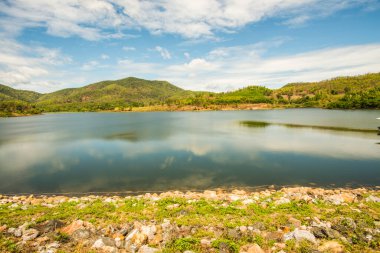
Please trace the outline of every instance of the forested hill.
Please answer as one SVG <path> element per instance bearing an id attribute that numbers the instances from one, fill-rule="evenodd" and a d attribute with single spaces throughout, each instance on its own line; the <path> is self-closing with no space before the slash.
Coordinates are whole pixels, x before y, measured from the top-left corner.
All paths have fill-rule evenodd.
<path id="1" fill-rule="evenodd" d="M 14 89 L 10 87 L 0 84 L 0 101 L 18 100 L 28 102 L 35 102 L 41 95 L 42 94 L 33 91 L 21 90 Z"/>
<path id="2" fill-rule="evenodd" d="M 339 77 L 318 82 L 296 83 L 287 84 L 281 88 L 274 91 L 276 95 L 276 99 L 288 101 L 290 103 L 313 107 L 341 108 L 345 109 L 376 108 L 380 108 L 380 73 L 373 73 L 364 75 L 345 77 Z"/>
<path id="3" fill-rule="evenodd" d="M 339 77 L 318 82 L 298 83 L 287 84 L 281 88 L 272 90 L 261 86 L 250 86 L 235 91 L 218 93 L 187 91 L 165 81 L 153 81 L 129 77 L 124 79 L 111 81 L 104 81 L 92 84 L 79 88 L 69 88 L 46 94 L 41 94 L 32 91 L 18 90 L 0 84 L 0 116 L 23 114 L 32 114 L 42 112 L 69 111 L 130 110 L 134 107 L 165 105 L 177 107 L 182 107 L 191 105 L 206 108 L 211 105 L 215 108 L 220 105 L 230 105 L 264 103 L 270 104 L 274 107 L 311 107 L 351 109 L 372 108 L 380 109 L 380 73 L 373 73 L 364 75 L 348 77 Z"/>
<path id="4" fill-rule="evenodd" d="M 36 101 L 37 106 L 48 111 L 83 110 L 108 110 L 117 107 L 132 107 L 158 104 L 162 104 L 171 99 L 182 99 L 191 93 L 173 85 L 165 81 L 152 81 L 131 77 L 113 81 L 104 81 L 92 84 L 79 88 L 73 88 L 60 90 L 55 92 L 43 95 Z"/>

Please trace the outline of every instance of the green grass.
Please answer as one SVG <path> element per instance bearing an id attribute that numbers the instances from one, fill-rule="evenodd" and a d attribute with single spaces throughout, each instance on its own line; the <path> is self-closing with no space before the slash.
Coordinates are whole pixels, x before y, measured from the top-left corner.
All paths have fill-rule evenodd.
<path id="1" fill-rule="evenodd" d="M 27 222 L 33 221 L 30 226 L 49 220 L 58 219 L 68 224 L 75 220 L 80 219 L 91 222 L 96 226 L 105 227 L 109 225 L 132 223 L 136 221 L 147 222 L 154 220 L 159 224 L 165 219 L 179 226 L 192 226 L 194 230 L 190 238 L 178 238 L 167 244 L 163 252 L 182 252 L 186 250 L 191 250 L 195 252 L 203 252 L 200 243 L 201 239 L 213 240 L 212 245 L 215 249 L 226 247 L 233 251 L 238 251 L 242 245 L 256 243 L 265 249 L 271 248 L 275 242 L 257 234 L 252 235 L 242 234 L 237 238 L 229 234 L 230 229 L 234 230 L 242 226 L 254 226 L 260 222 L 263 231 L 273 232 L 286 227 L 294 228 L 289 223 L 289 217 L 298 219 L 304 224 L 310 224 L 310 219 L 316 217 L 325 222 L 336 224 L 349 225 L 349 219 L 356 221 L 357 227 L 349 230 L 346 236 L 352 242 L 351 246 L 341 240 L 347 249 L 353 252 L 374 249 L 379 246 L 379 238 L 375 239 L 371 242 L 364 241 L 362 237 L 366 229 L 375 229 L 375 221 L 380 221 L 380 204 L 371 202 L 352 203 L 336 206 L 327 202 L 319 201 L 308 203 L 304 201 L 293 201 L 287 204 L 275 205 L 273 201 L 264 206 L 255 203 L 244 206 L 240 201 L 231 202 L 220 200 L 199 199 L 191 202 L 184 198 L 178 197 L 167 197 L 156 201 L 140 198 L 122 199 L 113 203 L 106 203 L 100 199 L 90 201 L 70 202 L 65 202 L 50 208 L 39 205 L 33 205 L 24 210 L 20 208 L 10 209 L 10 204 L 0 205 L 0 224 L 5 224 L 9 227 L 17 227 Z M 291 240 L 286 243 L 286 252 L 308 252 L 312 246 L 306 242 L 298 244 Z M 3 236 L 0 239 L 0 251 L 11 252 L 17 252 L 16 242 Z M 56 233 L 54 239 L 63 243 L 71 239 L 66 234 Z M 282 197 L 277 193 L 262 199 Z M 217 230 L 209 230 L 210 225 Z M 360 212 L 354 211 L 356 209 L 361 210 Z"/>

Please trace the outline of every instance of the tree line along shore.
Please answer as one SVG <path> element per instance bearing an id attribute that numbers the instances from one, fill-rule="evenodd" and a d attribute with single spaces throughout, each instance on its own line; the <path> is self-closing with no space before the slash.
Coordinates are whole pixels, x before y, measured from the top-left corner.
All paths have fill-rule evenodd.
<path id="1" fill-rule="evenodd" d="M 202 110 L 240 110 L 270 108 L 289 108 L 306 107 L 336 109 L 380 109 L 380 73 L 373 73 L 364 75 L 345 77 L 339 77 L 318 82 L 291 83 L 277 89 L 271 89 L 261 86 L 251 86 L 228 92 L 213 92 L 184 90 L 166 81 L 145 80 L 133 77 L 118 80 L 104 81 L 77 88 L 69 88 L 45 94 L 24 90 L 17 90 L 4 85 L 0 85 L 0 116 L 18 116 L 38 114 L 46 112 L 77 112 L 100 111 L 179 111 Z"/>

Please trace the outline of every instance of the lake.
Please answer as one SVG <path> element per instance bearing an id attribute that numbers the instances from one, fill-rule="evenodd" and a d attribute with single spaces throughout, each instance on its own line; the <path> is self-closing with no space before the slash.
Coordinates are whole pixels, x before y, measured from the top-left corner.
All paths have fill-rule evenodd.
<path id="1" fill-rule="evenodd" d="M 284 110 L 181 112 L 115 113 L 62 113 L 25 117 L 0 119 L 0 193 L 69 193 L 186 190 L 198 190 L 214 188 L 253 187 L 265 185 L 348 186 L 380 186 L 380 138 L 375 131 L 380 124 L 380 111 L 345 111 L 314 109 L 289 109 Z M 257 123 L 251 124 L 241 123 L 253 121 Z"/>

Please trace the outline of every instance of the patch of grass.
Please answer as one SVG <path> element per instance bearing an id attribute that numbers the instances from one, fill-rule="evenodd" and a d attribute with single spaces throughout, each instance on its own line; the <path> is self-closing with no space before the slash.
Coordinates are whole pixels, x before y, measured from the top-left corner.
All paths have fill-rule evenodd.
<path id="1" fill-rule="evenodd" d="M 15 241 L 12 240 L 7 238 L 0 234 L 0 252 L 5 252 L 16 253 L 21 252 L 17 245 Z"/>
<path id="2" fill-rule="evenodd" d="M 166 251 L 163 252 L 183 252 L 187 250 L 198 252 L 200 248 L 200 243 L 199 239 L 191 238 L 181 238 L 175 240 L 168 245 Z"/>
<path id="3" fill-rule="evenodd" d="M 217 239 L 212 242 L 212 247 L 216 249 L 222 250 L 222 248 L 225 248 L 229 250 L 229 252 L 239 253 L 239 248 L 237 244 L 233 241 L 226 239 Z"/>
<path id="4" fill-rule="evenodd" d="M 67 234 L 66 233 L 58 232 L 54 237 L 55 240 L 61 242 L 61 243 L 65 243 L 70 241 L 70 236 Z"/>

